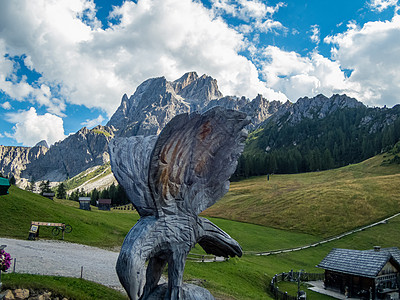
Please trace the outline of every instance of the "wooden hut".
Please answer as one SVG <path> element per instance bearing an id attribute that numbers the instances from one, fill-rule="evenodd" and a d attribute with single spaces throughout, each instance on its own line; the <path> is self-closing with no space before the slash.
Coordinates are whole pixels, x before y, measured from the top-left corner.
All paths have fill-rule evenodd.
<path id="1" fill-rule="evenodd" d="M 0 195 L 5 195 L 9 193 L 8 190 L 11 185 L 10 184 L 9 180 L 5 178 L 1 177 L 0 178 Z"/>
<path id="2" fill-rule="evenodd" d="M 98 202 L 98 209 L 101 210 L 110 210 L 111 206 L 111 199 L 99 199 Z"/>
<path id="3" fill-rule="evenodd" d="M 325 278 L 324 283 L 326 289 L 335 290 L 349 297 L 364 299 L 399 299 L 400 287 L 399 288 L 400 278 L 399 274 L 400 268 L 400 250 L 397 248 L 385 248 L 375 247 L 373 250 L 334 249 L 316 266 L 325 270 Z"/>
<path id="4" fill-rule="evenodd" d="M 44 191 L 43 196 L 52 200 L 53 200 L 54 196 L 55 198 L 55 193 L 53 192 L 45 192 Z"/>
<path id="5" fill-rule="evenodd" d="M 91 210 L 90 204 L 91 200 L 91 198 L 89 197 L 79 197 L 79 201 L 80 207 L 78 208 L 85 210 Z"/>

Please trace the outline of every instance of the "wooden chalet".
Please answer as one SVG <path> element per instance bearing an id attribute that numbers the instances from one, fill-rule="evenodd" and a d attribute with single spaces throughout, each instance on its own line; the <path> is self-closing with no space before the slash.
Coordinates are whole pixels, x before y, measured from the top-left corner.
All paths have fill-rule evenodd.
<path id="1" fill-rule="evenodd" d="M 397 248 L 385 248 L 375 247 L 374 250 L 364 250 L 334 249 L 316 266 L 325 270 L 325 277 L 324 284 L 326 289 L 337 291 L 348 297 L 363 299 L 399 299 L 400 287 L 400 278 L 399 274 L 400 268 L 400 250 Z"/>
<path id="2" fill-rule="evenodd" d="M 42 195 L 47 198 L 53 200 L 55 196 L 55 193 L 53 192 L 44 192 Z"/>
<path id="3" fill-rule="evenodd" d="M 10 184 L 9 180 L 5 178 L 1 177 L 0 178 L 0 195 L 5 195 L 9 193 L 8 190 L 11 185 Z"/>
<path id="4" fill-rule="evenodd" d="M 79 197 L 79 201 L 80 207 L 78 208 L 85 210 L 91 210 L 90 204 L 91 200 L 91 198 L 89 197 Z"/>
<path id="5" fill-rule="evenodd" d="M 111 206 L 111 199 L 99 199 L 98 202 L 98 209 L 101 210 L 110 210 Z"/>

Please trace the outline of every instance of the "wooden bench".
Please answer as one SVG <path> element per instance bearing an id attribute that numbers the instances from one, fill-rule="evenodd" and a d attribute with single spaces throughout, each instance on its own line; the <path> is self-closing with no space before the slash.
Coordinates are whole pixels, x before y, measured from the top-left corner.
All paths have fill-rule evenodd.
<path id="1" fill-rule="evenodd" d="M 69 233 L 72 231 L 72 227 L 69 225 L 64 224 L 66 223 L 60 223 L 44 222 L 32 221 L 31 223 L 31 227 L 30 227 L 28 239 L 30 240 L 34 240 L 39 238 L 39 232 L 40 226 L 43 226 L 54 227 L 51 233 L 55 236 L 62 232 L 62 238 L 64 241 L 64 232 Z"/>

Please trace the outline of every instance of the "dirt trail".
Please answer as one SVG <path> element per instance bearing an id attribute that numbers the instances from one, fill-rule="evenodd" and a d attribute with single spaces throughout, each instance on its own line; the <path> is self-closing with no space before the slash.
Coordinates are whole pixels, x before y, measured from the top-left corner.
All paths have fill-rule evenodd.
<path id="1" fill-rule="evenodd" d="M 115 269 L 116 262 L 119 254 L 118 252 L 109 251 L 98 248 L 77 244 L 60 241 L 41 240 L 37 241 L 20 240 L 5 238 L 0 238 L 0 245 L 7 245 L 4 251 L 9 252 L 13 259 L 16 258 L 15 268 L 15 272 L 45 275 L 54 275 L 72 277 L 81 277 L 81 269 L 83 266 L 83 278 L 122 291 L 123 289 L 119 282 Z M 14 262 L 9 270 L 11 273 L 14 267 Z"/>

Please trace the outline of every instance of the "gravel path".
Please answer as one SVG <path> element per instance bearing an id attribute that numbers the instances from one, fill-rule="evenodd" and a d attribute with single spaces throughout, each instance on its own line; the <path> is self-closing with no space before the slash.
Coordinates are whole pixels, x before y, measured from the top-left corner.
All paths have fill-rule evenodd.
<path id="1" fill-rule="evenodd" d="M 124 291 L 118 279 L 115 269 L 116 263 L 119 253 L 88 246 L 60 241 L 41 240 L 37 241 L 20 240 L 5 238 L 0 238 L 0 245 L 7 245 L 4 251 L 9 252 L 13 259 L 16 257 L 15 272 L 45 275 L 54 275 L 70 277 L 81 277 L 81 268 L 83 265 L 83 278 L 88 280 L 93 281 L 118 290 Z M 10 271 L 14 268 L 12 264 Z"/>

